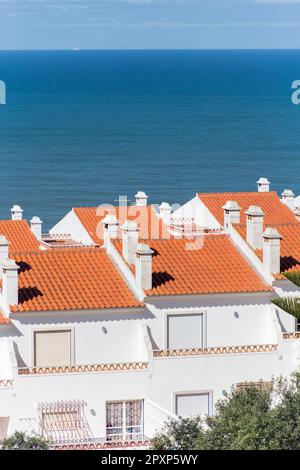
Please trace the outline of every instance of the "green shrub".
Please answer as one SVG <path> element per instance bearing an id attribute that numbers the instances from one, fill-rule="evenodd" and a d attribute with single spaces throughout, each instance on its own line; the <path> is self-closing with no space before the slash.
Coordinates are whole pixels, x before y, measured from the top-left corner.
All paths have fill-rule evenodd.
<path id="1" fill-rule="evenodd" d="M 292 271 L 284 273 L 284 276 L 297 286 L 300 287 L 300 271 Z"/>
<path id="2" fill-rule="evenodd" d="M 51 444 L 41 436 L 33 435 L 29 435 L 23 432 L 16 431 L 14 434 L 4 439 L 4 440 L 0 446 L 0 450 L 48 450 Z"/>
<path id="3" fill-rule="evenodd" d="M 272 303 L 293 316 L 298 319 L 300 319 L 300 298 L 292 297 L 281 297 L 272 300 Z"/>

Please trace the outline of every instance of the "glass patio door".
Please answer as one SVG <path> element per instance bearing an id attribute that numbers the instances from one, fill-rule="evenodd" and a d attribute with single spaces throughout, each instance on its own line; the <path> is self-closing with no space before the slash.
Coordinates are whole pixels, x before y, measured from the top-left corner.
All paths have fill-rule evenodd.
<path id="1" fill-rule="evenodd" d="M 122 401 L 106 402 L 106 437 L 107 441 L 112 441 L 121 442 L 143 440 L 143 423 L 144 419 L 143 414 L 143 400 L 135 400 L 131 401 Z"/>

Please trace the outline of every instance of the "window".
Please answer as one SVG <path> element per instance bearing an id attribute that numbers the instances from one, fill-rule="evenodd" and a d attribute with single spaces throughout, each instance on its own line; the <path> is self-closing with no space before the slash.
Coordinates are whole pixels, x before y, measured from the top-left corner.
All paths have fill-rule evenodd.
<path id="1" fill-rule="evenodd" d="M 189 417 L 200 415 L 203 417 L 211 414 L 211 409 L 212 401 L 210 392 L 201 392 L 197 393 L 192 393 L 176 394 L 176 414 L 184 418 Z"/>
<path id="2" fill-rule="evenodd" d="M 167 317 L 167 329 L 168 333 L 167 338 L 167 349 L 182 349 L 203 348 L 203 314 L 193 314 L 191 315 L 171 315 Z"/>
<path id="3" fill-rule="evenodd" d="M 71 330 L 60 331 L 56 330 L 50 331 L 42 331 L 34 333 L 34 366 L 37 367 L 66 366 L 71 365 Z"/>
<path id="4" fill-rule="evenodd" d="M 119 442 L 141 440 L 143 439 L 143 400 L 137 400 L 133 401 L 128 401 L 106 402 L 106 437 L 107 441 L 115 441 Z"/>
<path id="5" fill-rule="evenodd" d="M 300 330 L 300 319 L 297 319 L 296 317 L 295 322 L 295 328 L 296 332 L 299 332 Z"/>

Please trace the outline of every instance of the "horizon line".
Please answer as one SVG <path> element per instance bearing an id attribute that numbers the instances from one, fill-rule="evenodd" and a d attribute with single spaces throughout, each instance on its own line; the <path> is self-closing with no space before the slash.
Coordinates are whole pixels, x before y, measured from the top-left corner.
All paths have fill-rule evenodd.
<path id="1" fill-rule="evenodd" d="M 300 51 L 300 47 L 284 48 L 285 47 L 269 48 L 254 48 L 248 47 L 250 48 L 65 48 L 53 49 L 49 48 L 41 49 L 0 49 L 0 52 L 75 52 L 84 52 L 88 51 L 101 52 L 122 52 L 131 51 L 135 52 L 162 51 Z"/>

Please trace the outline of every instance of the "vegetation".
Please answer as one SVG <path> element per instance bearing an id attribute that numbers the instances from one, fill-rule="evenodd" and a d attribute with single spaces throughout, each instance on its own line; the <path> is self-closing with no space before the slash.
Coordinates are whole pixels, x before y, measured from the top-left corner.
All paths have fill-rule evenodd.
<path id="1" fill-rule="evenodd" d="M 50 448 L 50 443 L 40 436 L 34 435 L 29 435 L 23 432 L 17 432 L 12 435 L 4 440 L 0 445 L 1 450 L 46 450 Z"/>
<path id="2" fill-rule="evenodd" d="M 152 441 L 152 448 L 162 450 L 178 449 L 219 450 L 300 450 L 300 374 L 294 374 L 289 381 L 281 379 L 272 383 L 270 387 L 249 386 L 239 389 L 233 389 L 227 397 L 217 403 L 215 415 L 207 418 L 202 426 L 199 418 L 181 419 L 177 421 L 171 420 L 159 434 Z"/>
<path id="3" fill-rule="evenodd" d="M 291 271 L 284 273 L 284 276 L 297 286 L 300 287 L 300 271 Z"/>
<path id="4" fill-rule="evenodd" d="M 272 300 L 272 303 L 276 305 L 285 311 L 293 316 L 298 319 L 300 319 L 300 298 L 294 297 L 281 297 Z"/>
<path id="5" fill-rule="evenodd" d="M 171 420 L 166 423 L 161 433 L 157 434 L 152 441 L 153 448 L 157 450 L 176 450 L 197 449 L 197 441 L 202 432 L 202 425 L 200 416 L 195 418 L 179 418 L 179 420 Z"/>

